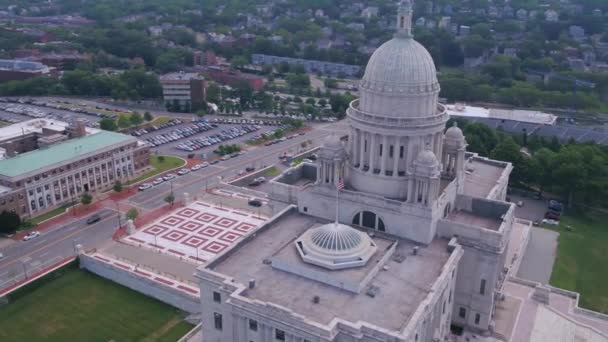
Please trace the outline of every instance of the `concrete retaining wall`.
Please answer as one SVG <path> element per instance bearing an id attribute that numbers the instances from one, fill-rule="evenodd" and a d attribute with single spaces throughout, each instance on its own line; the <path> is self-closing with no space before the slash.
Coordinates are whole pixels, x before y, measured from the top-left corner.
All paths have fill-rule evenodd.
<path id="1" fill-rule="evenodd" d="M 80 267 L 84 268 L 93 273 L 136 291 L 151 297 L 187 312 L 192 313 L 196 313 L 200 312 L 200 299 L 196 296 L 190 296 L 185 293 L 172 288 L 166 287 L 149 279 L 139 276 L 132 272 L 118 268 L 98 260 L 86 254 L 79 255 Z"/>

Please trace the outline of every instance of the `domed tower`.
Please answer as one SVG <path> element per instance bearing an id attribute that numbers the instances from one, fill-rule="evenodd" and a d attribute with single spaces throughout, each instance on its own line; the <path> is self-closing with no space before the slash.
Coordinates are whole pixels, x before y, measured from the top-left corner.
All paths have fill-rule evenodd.
<path id="1" fill-rule="evenodd" d="M 431 206 L 437 198 L 439 193 L 440 181 L 441 176 L 440 169 L 440 165 L 434 153 L 428 149 L 428 145 L 426 149 L 420 152 L 414 162 L 413 171 L 408 181 L 409 183 L 408 187 L 409 193 L 408 198 L 408 202 L 413 203 L 418 203 L 427 206 Z"/>
<path id="2" fill-rule="evenodd" d="M 448 117 L 444 107 L 437 102 L 440 89 L 433 60 L 427 50 L 420 44 L 414 40 L 411 32 L 412 20 L 412 7 L 409 0 L 403 0 L 398 7 L 396 32 L 394 38 L 380 46 L 371 56 L 360 84 L 360 98 L 352 102 L 347 112 L 351 125 L 349 152 L 350 156 L 348 182 L 354 189 L 391 198 L 406 200 L 411 193 L 408 189 L 409 180 L 413 175 L 413 162 L 428 144 L 430 153 L 441 157 L 443 144 L 443 130 Z"/>
<path id="3" fill-rule="evenodd" d="M 457 125 L 455 120 L 453 126 L 446 130 L 444 137 L 444 145 L 442 157 L 443 173 L 444 176 L 452 179 L 456 177 L 462 176 L 464 167 L 464 157 L 466 150 L 467 143 L 462 131 Z"/>
<path id="4" fill-rule="evenodd" d="M 322 146 L 319 153 L 319 168 L 317 183 L 335 188 L 340 180 L 344 178 L 344 167 L 347 155 L 345 148 L 339 137 L 332 133 L 324 139 Z"/>

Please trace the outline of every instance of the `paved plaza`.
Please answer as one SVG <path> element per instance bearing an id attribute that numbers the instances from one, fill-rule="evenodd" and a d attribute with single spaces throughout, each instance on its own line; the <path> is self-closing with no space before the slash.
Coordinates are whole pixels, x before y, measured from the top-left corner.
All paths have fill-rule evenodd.
<path id="1" fill-rule="evenodd" d="M 159 250 L 164 253 L 182 258 L 187 258 L 192 261 L 207 262 L 234 244 L 247 234 L 266 221 L 267 217 L 261 216 L 256 214 L 218 206 L 204 202 L 197 201 L 168 215 L 164 216 L 139 230 L 134 234 L 123 239 L 127 243 Z"/>

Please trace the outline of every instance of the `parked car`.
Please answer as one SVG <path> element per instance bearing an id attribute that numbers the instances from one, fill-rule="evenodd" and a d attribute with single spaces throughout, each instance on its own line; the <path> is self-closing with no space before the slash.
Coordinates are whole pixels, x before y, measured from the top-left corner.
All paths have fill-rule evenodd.
<path id="1" fill-rule="evenodd" d="M 255 181 L 259 181 L 257 182 L 264 183 L 266 180 L 266 178 L 262 176 L 260 177 L 258 177 L 253 180 Z"/>
<path id="2" fill-rule="evenodd" d="M 557 212 L 561 213 L 563 209 L 563 204 L 555 200 L 550 200 L 548 206 L 549 209 Z"/>
<path id="3" fill-rule="evenodd" d="M 24 236 L 23 241 L 28 241 L 33 239 L 39 236 L 40 236 L 40 232 L 36 231 L 33 231 Z"/>
<path id="4" fill-rule="evenodd" d="M 543 224 L 554 225 L 559 225 L 559 221 L 551 219 L 543 219 L 542 222 Z"/>
<path id="5" fill-rule="evenodd" d="M 202 164 L 199 164 L 195 165 L 191 167 L 191 171 L 196 171 L 201 169 L 202 168 Z"/>
<path id="6" fill-rule="evenodd" d="M 262 182 L 255 180 L 254 180 L 248 184 L 250 185 L 248 186 L 252 186 L 252 187 L 261 185 L 262 183 Z"/>
<path id="7" fill-rule="evenodd" d="M 144 191 L 152 187 L 152 184 L 148 183 L 145 183 L 141 184 L 138 188 L 139 191 Z"/>
<path id="8" fill-rule="evenodd" d="M 4 258 L 4 256 L 1 252 L 0 255 L 0 260 Z"/>
<path id="9" fill-rule="evenodd" d="M 92 224 L 100 221 L 101 220 L 101 216 L 98 214 L 93 214 L 93 215 L 89 217 L 86 221 L 87 224 Z"/>
<path id="10" fill-rule="evenodd" d="M 559 221 L 561 216 L 559 213 L 552 211 L 547 211 L 544 216 L 545 219 L 549 219 Z"/>
<path id="11" fill-rule="evenodd" d="M 245 171 L 247 172 L 251 172 L 255 170 L 255 167 L 246 167 Z"/>
<path id="12" fill-rule="evenodd" d="M 253 199 L 253 200 L 248 201 L 248 205 L 255 207 L 260 207 L 262 206 L 262 202 L 261 201 L 257 199 Z"/>
<path id="13" fill-rule="evenodd" d="M 171 173 L 166 175 L 162 178 L 166 181 L 172 180 L 172 179 L 176 178 L 176 175 Z"/>
<path id="14" fill-rule="evenodd" d="M 186 168 L 182 168 L 184 169 L 180 169 L 178 172 L 178 175 L 184 175 L 190 172 L 190 169 Z"/>
<path id="15" fill-rule="evenodd" d="M 154 185 L 158 185 L 164 182 L 164 179 L 161 177 L 156 179 L 151 183 Z"/>

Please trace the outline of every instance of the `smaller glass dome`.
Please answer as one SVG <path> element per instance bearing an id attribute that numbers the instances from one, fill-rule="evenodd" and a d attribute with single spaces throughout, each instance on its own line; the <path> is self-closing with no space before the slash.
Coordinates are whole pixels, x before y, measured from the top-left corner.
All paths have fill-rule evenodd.
<path id="1" fill-rule="evenodd" d="M 376 245 L 368 235 L 356 229 L 346 225 L 338 223 L 331 223 L 322 226 L 310 229 L 301 235 L 296 241 L 296 247 L 300 255 L 305 262 L 333 270 L 341 269 L 360 266 L 364 266 L 377 250 Z"/>
<path id="2" fill-rule="evenodd" d="M 445 138 L 452 140 L 464 140 L 464 136 L 462 130 L 457 126 L 457 122 L 455 120 L 454 123 L 452 127 L 448 128 L 445 134 Z"/>

